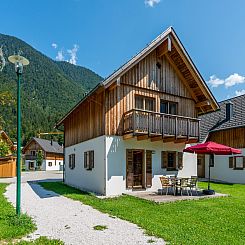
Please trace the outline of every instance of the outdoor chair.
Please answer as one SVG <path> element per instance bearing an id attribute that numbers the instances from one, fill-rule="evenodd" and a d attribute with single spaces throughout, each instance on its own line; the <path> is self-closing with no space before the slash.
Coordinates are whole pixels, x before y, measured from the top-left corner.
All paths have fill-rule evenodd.
<path id="1" fill-rule="evenodd" d="M 186 191 L 189 197 L 189 193 L 188 190 L 190 190 L 189 183 L 189 178 L 181 178 L 180 183 L 180 191 L 182 196 L 183 194 L 183 190 L 187 190 Z"/>
<path id="2" fill-rule="evenodd" d="M 163 196 L 163 189 L 166 189 L 166 194 L 165 192 L 166 196 L 169 192 L 169 187 L 171 190 L 174 186 L 172 182 L 171 183 L 171 179 L 165 176 L 161 176 L 163 177 L 160 177 L 161 185 L 162 185 L 162 189 L 161 193 Z"/>
<path id="3" fill-rule="evenodd" d="M 198 194 L 198 189 L 197 185 L 198 177 L 196 176 L 191 176 L 190 180 L 189 178 L 188 186 L 190 189 L 191 196 L 192 194 L 193 189 L 196 193 L 197 196 Z"/>

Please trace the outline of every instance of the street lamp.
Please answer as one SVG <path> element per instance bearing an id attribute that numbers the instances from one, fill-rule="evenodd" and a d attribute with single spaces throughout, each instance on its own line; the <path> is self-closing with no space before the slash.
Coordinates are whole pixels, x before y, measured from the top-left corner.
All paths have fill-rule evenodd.
<path id="1" fill-rule="evenodd" d="M 20 85 L 21 77 L 23 70 L 23 66 L 28 65 L 29 61 L 25 58 L 19 55 L 13 55 L 8 57 L 8 59 L 11 63 L 15 64 L 15 69 L 17 76 L 17 180 L 16 199 L 16 213 L 19 217 L 21 211 L 20 210 L 21 189 L 21 109 L 20 90 Z"/>

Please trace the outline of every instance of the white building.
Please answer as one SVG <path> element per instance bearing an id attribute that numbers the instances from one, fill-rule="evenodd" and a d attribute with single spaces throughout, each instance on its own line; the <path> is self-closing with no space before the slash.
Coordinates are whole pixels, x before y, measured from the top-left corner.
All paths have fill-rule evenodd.
<path id="1" fill-rule="evenodd" d="M 224 181 L 231 183 L 240 183 L 245 184 L 245 94 L 240 96 L 236 97 L 223 101 L 219 103 L 220 110 L 215 112 L 204 115 L 200 117 L 201 121 L 201 140 L 212 141 L 242 150 L 242 154 L 231 156 L 214 156 L 214 165 L 211 169 L 211 179 Z M 209 157 L 200 155 L 198 158 L 198 173 L 199 177 L 208 177 L 208 165 Z"/>
<path id="2" fill-rule="evenodd" d="M 25 169 L 30 171 L 39 170 L 47 171 L 50 170 L 63 170 L 63 147 L 58 144 L 59 143 L 52 140 L 48 140 L 34 137 L 30 141 L 23 149 L 24 158 L 25 164 Z M 41 155 L 40 159 L 42 163 L 40 165 L 38 162 L 39 156 Z"/>
<path id="3" fill-rule="evenodd" d="M 203 113 L 216 110 L 218 105 L 181 43 L 173 29 L 169 28 L 154 40 L 144 49 L 124 65 L 97 86 L 63 118 L 58 122 L 57 127 L 64 124 L 65 152 L 65 183 L 83 190 L 94 192 L 107 196 L 118 195 L 135 190 L 155 190 L 161 189 L 160 176 L 173 174 L 188 177 L 197 175 L 196 155 L 183 153 L 183 149 L 193 143 L 199 142 L 199 121 L 196 117 Z"/>

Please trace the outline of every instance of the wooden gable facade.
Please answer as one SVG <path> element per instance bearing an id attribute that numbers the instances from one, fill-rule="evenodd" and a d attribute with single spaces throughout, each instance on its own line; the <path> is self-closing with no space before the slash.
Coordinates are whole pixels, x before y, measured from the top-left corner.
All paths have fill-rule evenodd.
<path id="1" fill-rule="evenodd" d="M 218 109 L 217 103 L 212 95 L 184 49 L 173 29 L 169 28 L 136 56 L 105 80 L 92 91 L 56 125 L 64 124 L 65 138 L 65 147 L 71 146 L 90 139 L 103 135 L 113 135 L 124 136 L 124 139 L 135 137 L 139 140 L 149 138 L 153 141 L 158 140 L 178 142 L 197 142 L 199 138 L 199 124 L 198 115 L 204 113 Z M 169 109 L 172 105 L 172 111 Z"/>

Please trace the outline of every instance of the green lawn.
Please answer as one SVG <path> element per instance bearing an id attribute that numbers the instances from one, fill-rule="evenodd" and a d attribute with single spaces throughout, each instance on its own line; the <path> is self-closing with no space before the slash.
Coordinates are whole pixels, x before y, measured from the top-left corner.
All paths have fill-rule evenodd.
<path id="1" fill-rule="evenodd" d="M 39 183 L 45 188 L 56 192 L 69 198 L 80 201 L 108 214 L 130 221 L 145 229 L 147 234 L 161 237 L 172 244 L 223 244 L 245 244 L 245 185 L 236 185 L 212 184 L 212 188 L 219 192 L 229 194 L 232 196 L 218 198 L 187 201 L 181 201 L 173 203 L 166 203 L 158 204 L 126 195 L 117 198 L 103 199 L 99 199 L 92 195 L 67 186 L 59 182 L 53 183 L 48 182 L 46 183 Z M 206 183 L 200 183 L 199 186 L 206 188 Z"/>
<path id="2" fill-rule="evenodd" d="M 32 232 L 36 229 L 36 227 L 31 218 L 25 214 L 23 214 L 18 218 L 16 215 L 14 207 L 7 201 L 3 194 L 4 194 L 5 190 L 6 190 L 7 184 L 1 184 L 0 182 L 0 244 L 9 243 L 7 244 L 12 244 L 15 239 L 18 239 Z M 58 245 L 63 244 L 63 243 L 57 240 L 50 240 L 44 237 L 42 237 L 32 242 L 20 242 L 16 244 L 25 245 L 29 244 L 42 245 Z"/>

